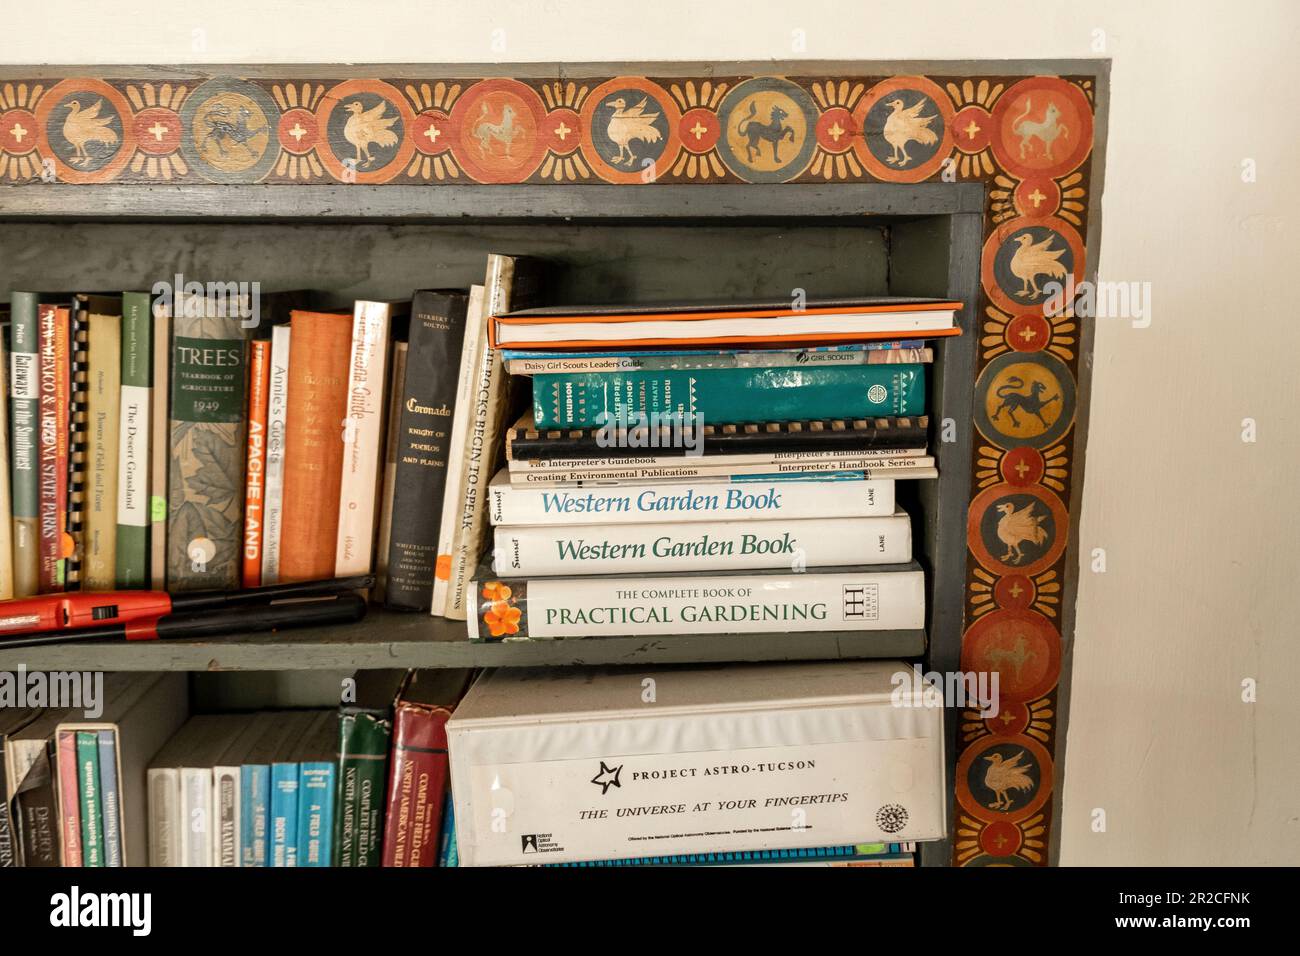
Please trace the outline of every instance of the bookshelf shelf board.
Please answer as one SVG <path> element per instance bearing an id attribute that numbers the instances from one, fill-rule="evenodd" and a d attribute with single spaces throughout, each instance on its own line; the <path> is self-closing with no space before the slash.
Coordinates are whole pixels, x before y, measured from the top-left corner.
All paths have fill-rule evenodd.
<path id="1" fill-rule="evenodd" d="M 63 644 L 0 650 L 0 670 L 106 670 L 110 671 L 169 670 L 215 671 L 338 670 L 403 667 L 465 667 L 662 664 L 700 662 L 808 660 L 921 657 L 927 648 L 924 630 L 774 634 L 630 636 L 495 644 L 471 643 L 465 638 L 465 624 L 424 616 L 374 610 L 359 624 L 196 642 L 170 641 Z"/>

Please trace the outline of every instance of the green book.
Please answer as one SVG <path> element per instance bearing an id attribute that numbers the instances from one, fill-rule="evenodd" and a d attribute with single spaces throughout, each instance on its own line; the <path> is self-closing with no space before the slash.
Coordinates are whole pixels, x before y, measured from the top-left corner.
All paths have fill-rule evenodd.
<path id="1" fill-rule="evenodd" d="M 100 792 L 99 747 L 98 733 L 78 731 L 76 735 L 76 750 L 78 766 L 83 867 L 101 867 L 105 866 L 104 857 L 102 802 Z"/>
<path id="2" fill-rule="evenodd" d="M 149 587 L 151 436 L 153 389 L 153 365 L 151 295 L 143 292 L 128 292 L 123 295 L 121 335 L 121 363 L 117 493 L 116 510 L 116 585 L 123 589 Z"/>
<path id="3" fill-rule="evenodd" d="M 14 598 L 35 595 L 39 587 L 40 542 L 38 525 L 39 493 L 37 455 L 39 420 L 38 296 L 34 293 L 14 292 L 11 297 L 10 422 L 11 503 L 13 527 Z"/>
<path id="4" fill-rule="evenodd" d="M 533 380 L 533 410 L 537 428 L 596 428 L 607 423 L 638 422 L 649 417 L 698 416 L 705 425 L 757 422 L 807 421 L 918 415 L 925 413 L 925 365 L 918 364 L 796 368 L 747 368 L 692 370 L 630 371 L 534 375 Z"/>
<path id="5" fill-rule="evenodd" d="M 234 590 L 240 586 L 242 558 L 247 370 L 247 338 L 237 310 L 216 300 L 177 295 L 173 312 L 168 498 L 167 503 L 167 586 L 169 590 Z M 338 507 L 323 501 L 321 507 Z"/>
<path id="6" fill-rule="evenodd" d="M 386 806 L 386 788 L 392 729 L 392 704 L 406 676 L 405 670 L 375 670 L 360 673 L 356 679 L 355 704 L 345 704 L 340 708 L 338 723 L 338 752 L 339 756 L 334 822 L 335 859 L 339 867 L 377 867 L 381 865 Z"/>

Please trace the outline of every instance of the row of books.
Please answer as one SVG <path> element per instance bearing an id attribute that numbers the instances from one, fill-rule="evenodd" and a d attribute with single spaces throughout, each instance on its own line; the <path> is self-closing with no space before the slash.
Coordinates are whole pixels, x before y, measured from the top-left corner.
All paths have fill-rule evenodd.
<path id="1" fill-rule="evenodd" d="M 938 476 L 928 445 L 926 370 L 935 356 L 927 338 L 953 334 L 956 303 L 895 299 L 839 301 L 794 311 L 763 302 L 622 312 L 530 310 L 496 318 L 495 337 L 506 342 L 528 334 L 526 348 L 503 347 L 503 369 L 529 397 L 529 409 L 505 434 L 503 466 L 489 485 L 492 548 L 472 582 L 478 605 L 468 627 L 471 640 L 525 640 L 606 635 L 918 629 L 924 622 L 924 579 L 912 553 L 912 518 L 897 504 L 896 481 Z"/>
<path id="2" fill-rule="evenodd" d="M 464 670 L 364 671 L 346 683 L 339 708 L 190 714 L 184 674 L 109 674 L 99 695 L 104 710 L 93 721 L 73 710 L 18 707 L 0 713 L 5 799 L 0 806 L 0 866 L 409 867 L 511 865 L 651 866 L 788 864 L 911 865 L 915 842 L 941 837 L 944 830 L 942 709 L 896 687 L 902 662 L 845 662 L 647 669 L 497 669 L 475 676 Z"/>

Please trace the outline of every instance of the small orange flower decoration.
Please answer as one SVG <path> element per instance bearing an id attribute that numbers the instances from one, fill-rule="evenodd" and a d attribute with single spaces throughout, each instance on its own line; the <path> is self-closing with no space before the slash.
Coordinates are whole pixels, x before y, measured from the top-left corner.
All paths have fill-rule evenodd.
<path id="1" fill-rule="evenodd" d="M 510 606 L 506 601 L 498 601 L 493 603 L 491 607 L 484 615 L 484 620 L 492 637 L 500 637 L 519 633 L 519 622 L 522 616 L 520 608 Z"/>
<path id="2" fill-rule="evenodd" d="M 483 598 L 492 602 L 507 601 L 512 597 L 512 590 L 506 585 L 499 581 L 491 581 L 484 584 L 482 592 Z"/>
<path id="3" fill-rule="evenodd" d="M 435 571 L 435 577 L 439 580 L 449 580 L 451 568 L 451 555 L 440 555 L 436 558 Z"/>

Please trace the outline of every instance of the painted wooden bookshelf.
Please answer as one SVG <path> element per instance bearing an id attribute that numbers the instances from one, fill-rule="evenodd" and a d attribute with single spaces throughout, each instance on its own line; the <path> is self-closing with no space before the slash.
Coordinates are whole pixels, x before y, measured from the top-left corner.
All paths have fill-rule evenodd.
<path id="1" fill-rule="evenodd" d="M 891 295 L 944 297 L 962 301 L 961 336 L 939 340 L 929 384 L 930 443 L 941 477 L 899 484 L 899 501 L 912 517 L 915 555 L 927 574 L 926 629 L 857 633 L 627 637 L 528 643 L 470 644 L 463 623 L 374 609 L 357 625 L 197 642 L 68 644 L 0 651 L 0 669 L 179 670 L 210 673 L 349 671 L 361 668 L 683 663 L 868 658 L 906 659 L 941 672 L 960 668 L 966 605 L 978 372 L 982 367 L 979 311 L 988 293 L 990 223 L 1025 211 L 1024 203 L 1067 203 L 1053 179 L 1015 170 L 1020 182 L 998 180 L 1013 163 L 979 124 L 1006 123 L 994 102 L 1008 84 L 1042 82 L 1078 114 L 1077 90 L 1105 108 L 1106 65 L 1082 62 L 978 63 L 695 64 L 366 67 L 381 80 L 343 80 L 357 97 L 405 88 L 403 172 L 382 178 L 335 168 L 347 146 L 327 124 L 329 104 L 308 78 L 360 76 L 355 67 L 97 67 L 85 84 L 104 94 L 124 118 L 154 118 L 152 145 L 136 121 L 129 132 L 137 160 L 106 177 L 82 173 L 42 182 L 38 155 L 0 136 L 11 170 L 0 185 L 2 289 L 131 289 L 182 273 L 189 278 L 261 282 L 262 290 L 322 289 L 343 305 L 355 298 L 404 296 L 415 288 L 464 287 L 481 280 L 487 251 L 536 255 L 557 263 L 555 299 L 573 303 L 718 297 L 787 298 L 798 288 L 813 296 Z M 511 183 L 476 166 L 477 141 L 455 140 L 456 175 L 442 148 L 410 141 L 454 132 L 468 105 L 448 100 L 453 76 L 483 77 L 478 86 L 506 97 L 525 76 L 547 99 L 541 117 L 590 130 L 589 110 L 572 99 L 584 82 L 604 90 L 622 70 L 626 85 L 649 90 L 652 75 L 681 99 L 668 145 L 684 160 L 640 187 L 633 172 L 592 167 L 592 152 L 552 137 L 533 173 Z M 734 175 L 746 159 L 703 150 L 698 141 L 733 107 L 717 90 L 747 85 L 807 101 L 802 140 L 823 150 L 796 176 L 770 170 Z M 195 128 L 197 91 L 250 96 L 279 119 L 280 162 L 229 173 L 199 168 L 183 143 L 162 148 L 167 116 Z M 925 166 L 896 174 L 863 149 L 840 151 L 835 131 L 846 116 L 862 125 L 877 85 L 923 92 L 943 111 L 944 139 Z M 17 102 L 40 82 L 65 97 L 84 67 L 5 67 L 0 81 L 24 84 L 4 92 L 0 113 L 51 128 L 48 107 Z M 818 104 L 783 77 L 863 77 L 869 93 L 818 80 Z M 949 823 L 956 823 L 957 712 L 948 712 Z M 1072 629 L 1073 582 L 1068 579 L 1058 607 L 1062 634 Z M 923 864 L 952 862 L 951 840 L 924 846 Z M 270 104 L 268 89 L 280 96 L 301 81 L 303 102 Z M 124 77 L 147 92 L 147 102 L 126 104 Z M 959 154 L 952 144 L 969 116 L 964 135 L 983 144 Z M 153 161 L 174 163 L 175 177 L 155 175 Z M 703 82 L 677 85 L 678 76 L 708 76 L 715 96 Z M 939 175 L 945 154 L 962 175 Z M 318 138 L 312 151 L 300 149 L 305 130 Z M 1091 148 L 1093 107 L 1087 106 L 1087 146 Z M 951 78 L 946 93 L 925 75 Z M 1062 535 L 1078 519 L 1063 511 Z"/>

